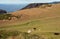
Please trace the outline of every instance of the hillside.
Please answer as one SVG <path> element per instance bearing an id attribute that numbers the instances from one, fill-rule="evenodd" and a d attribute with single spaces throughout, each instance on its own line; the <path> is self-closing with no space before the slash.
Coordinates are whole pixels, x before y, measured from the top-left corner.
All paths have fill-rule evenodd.
<path id="1" fill-rule="evenodd" d="M 47 5 L 45 8 L 42 6 L 35 8 L 27 9 L 18 11 L 11 13 L 14 15 L 21 15 L 23 16 L 20 16 L 25 18 L 25 16 L 28 18 L 39 18 L 52 17 L 59 17 L 60 15 L 59 16 L 60 10 L 60 4 L 52 4 L 52 6 L 51 7 L 47 7 Z"/>
<path id="2" fill-rule="evenodd" d="M 21 10 L 14 12 L 10 13 L 15 16 L 10 16 L 14 18 L 10 18 L 13 20 L 7 21 L 9 20 L 3 21 L 0 20 L 0 22 L 1 26 L 4 22 L 4 24 L 8 23 L 6 24 L 10 23 L 14 23 L 13 24 L 17 22 L 19 23 L 19 20 L 21 22 L 22 21 L 26 21 L 39 19 L 41 19 L 39 20 L 43 19 L 41 20 L 46 19 L 56 18 L 60 17 L 60 13 L 59 15 L 60 11 L 60 3 L 56 4 L 52 4 L 52 6 L 51 7 L 47 7 L 47 5 L 44 5 L 39 7 L 28 9 Z M 19 19 L 16 18 L 17 16 L 18 18 Z"/>
<path id="3" fill-rule="evenodd" d="M 0 32 L 2 32 L 0 35 L 2 36 L 0 38 L 5 38 L 5 37 L 8 39 L 60 39 L 60 3 L 58 4 L 52 4 L 52 6 L 50 7 L 46 6 L 48 5 L 43 5 L 39 7 L 30 8 L 29 10 L 29 8 L 27 9 L 20 10 L 15 12 L 9 13 L 13 15 L 12 17 L 14 17 L 10 20 L 7 20 L 3 21 L 5 20 L 0 20 Z M 18 19 L 14 18 L 17 16 L 18 16 Z M 2 30 L 6 30 L 7 31 L 2 31 Z M 9 37 L 7 37 L 7 36 L 8 36 Z"/>
<path id="4" fill-rule="evenodd" d="M 37 8 L 41 7 L 43 5 L 47 5 L 47 7 L 51 7 L 52 5 L 49 3 L 33 3 L 29 4 L 25 7 L 20 10 L 22 10 L 26 9 Z"/>

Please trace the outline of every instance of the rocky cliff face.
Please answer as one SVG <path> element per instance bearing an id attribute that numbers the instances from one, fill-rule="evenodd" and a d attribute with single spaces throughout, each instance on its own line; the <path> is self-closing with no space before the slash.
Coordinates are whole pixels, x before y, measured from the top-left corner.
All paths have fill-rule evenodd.
<path id="1" fill-rule="evenodd" d="M 0 14 L 3 14 L 8 12 L 5 10 L 0 9 Z"/>

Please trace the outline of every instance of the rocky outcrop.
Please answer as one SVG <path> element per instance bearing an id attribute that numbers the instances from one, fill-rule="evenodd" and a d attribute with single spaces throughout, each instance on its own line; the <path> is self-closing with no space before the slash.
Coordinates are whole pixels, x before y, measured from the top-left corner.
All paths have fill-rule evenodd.
<path id="1" fill-rule="evenodd" d="M 3 14 L 8 12 L 5 10 L 0 9 L 0 14 Z"/>

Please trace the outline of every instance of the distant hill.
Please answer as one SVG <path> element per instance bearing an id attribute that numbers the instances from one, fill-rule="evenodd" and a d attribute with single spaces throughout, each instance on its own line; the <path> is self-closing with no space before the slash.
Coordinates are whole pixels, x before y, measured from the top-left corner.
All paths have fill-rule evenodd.
<path id="1" fill-rule="evenodd" d="M 49 3 L 32 3 L 30 4 L 20 10 L 26 9 L 35 8 L 39 7 L 43 5 L 49 5 Z"/>
<path id="2" fill-rule="evenodd" d="M 55 2 L 51 2 L 51 4 L 56 4 L 60 3 L 60 1 L 53 1 Z"/>
<path id="3" fill-rule="evenodd" d="M 45 3 L 45 4 L 40 4 L 40 3 L 33 3 L 29 5 L 30 7 L 25 8 L 21 10 L 19 10 L 15 12 L 11 12 L 12 15 L 15 15 L 13 16 L 15 20 L 15 17 L 18 17 L 19 18 L 19 20 L 29 20 L 29 19 L 37 19 L 38 18 L 38 19 L 45 18 L 45 17 L 48 17 L 49 18 L 49 17 L 57 17 L 57 16 L 60 16 L 58 13 L 60 13 L 60 3 L 57 4 L 52 4 L 53 5 Z M 30 6 L 30 5 L 32 5 Z M 30 8 L 32 8 L 30 9 Z M 41 5 L 41 6 L 40 5 Z M 31 7 L 32 6 L 32 7 Z"/>
<path id="4" fill-rule="evenodd" d="M 46 7 L 46 8 L 44 8 L 42 7 L 42 8 L 41 7 L 38 7 L 36 5 L 32 7 L 35 7 L 35 8 L 32 8 L 30 9 L 31 8 L 23 9 L 23 10 L 19 10 L 19 11 L 13 12 L 10 14 L 17 15 L 17 16 L 21 16 L 21 18 L 20 19 L 25 20 L 25 19 L 34 19 L 34 18 L 56 17 L 56 16 L 60 16 L 58 13 L 60 13 L 60 3 L 59 4 L 52 4 L 52 6 L 51 7 Z M 39 6 L 40 4 L 38 6 Z M 36 7 L 35 6 L 36 6 Z M 37 7 L 37 8 L 36 8 Z"/>
<path id="5" fill-rule="evenodd" d="M 29 4 L 25 7 L 20 10 L 26 9 L 35 8 L 39 7 L 43 5 L 48 5 L 48 7 L 51 7 L 53 3 L 54 4 L 60 3 L 60 0 L 58 3 L 56 0 L 56 2 L 44 3 L 33 3 Z"/>
<path id="6" fill-rule="evenodd" d="M 3 14 L 8 12 L 5 10 L 0 9 L 0 14 Z"/>

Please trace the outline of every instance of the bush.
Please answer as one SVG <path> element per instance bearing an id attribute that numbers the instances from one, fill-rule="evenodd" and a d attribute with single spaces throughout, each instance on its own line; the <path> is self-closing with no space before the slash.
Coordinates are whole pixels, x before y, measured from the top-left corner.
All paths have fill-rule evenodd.
<path id="1" fill-rule="evenodd" d="M 8 18 L 12 15 L 10 14 L 0 14 L 0 20 L 4 20 L 5 18 L 5 20 L 10 19 Z"/>
<path id="2" fill-rule="evenodd" d="M 53 6 L 51 5 L 53 4 L 50 4 L 46 3 L 48 4 L 44 4 L 40 7 L 44 8 Z"/>
<path id="3" fill-rule="evenodd" d="M 33 34 L 26 33 L 23 33 L 23 35 L 24 39 L 40 39 L 40 36 L 35 34 L 31 35 Z"/>
<path id="4" fill-rule="evenodd" d="M 6 39 L 10 37 L 12 37 L 12 39 L 16 39 L 14 38 L 18 39 L 16 37 L 20 35 L 20 37 L 18 38 L 23 39 L 21 38 L 26 39 L 41 39 L 39 35 L 33 34 L 33 35 L 25 32 L 13 31 L 12 31 L 0 30 L 0 39 Z"/>
<path id="5" fill-rule="evenodd" d="M 21 17 L 22 16 L 15 16 L 11 14 L 0 14 L 0 20 L 11 20 L 13 18 L 11 17 L 16 17 L 17 19 Z"/>
<path id="6" fill-rule="evenodd" d="M 36 35 L 32 35 L 31 38 L 32 39 L 40 39 L 40 36 Z"/>
<path id="7" fill-rule="evenodd" d="M 8 37 L 8 33 L 4 30 L 0 30 L 0 39 L 6 39 Z"/>
<path id="8" fill-rule="evenodd" d="M 21 33 L 20 32 L 16 31 L 9 31 L 11 32 L 4 30 L 0 30 L 0 39 L 5 39 L 10 36 L 17 36 Z"/>

